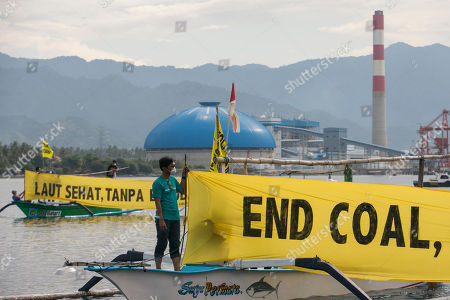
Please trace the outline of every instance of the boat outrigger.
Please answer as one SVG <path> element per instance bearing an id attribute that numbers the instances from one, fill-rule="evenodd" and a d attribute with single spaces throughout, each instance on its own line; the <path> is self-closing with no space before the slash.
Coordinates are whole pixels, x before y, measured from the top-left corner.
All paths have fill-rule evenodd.
<path id="1" fill-rule="evenodd" d="M 185 297 L 206 299 L 213 298 L 252 299 L 256 298 L 273 299 L 296 299 L 317 296 L 342 295 L 352 293 L 360 299 L 371 299 L 366 292 L 397 288 L 405 288 L 415 286 L 423 282 L 381 281 L 350 279 L 335 267 L 317 257 L 311 258 L 281 259 L 236 260 L 220 264 L 189 264 L 184 266 L 180 272 L 165 270 L 151 269 L 152 256 L 132 250 L 118 256 L 110 263 L 65 262 L 65 266 L 85 266 L 87 270 L 96 272 L 115 285 L 127 299 L 176 299 Z M 96 276 L 78 291 L 88 291 L 103 278 Z M 292 270 L 285 267 L 295 267 L 324 272 L 326 275 Z"/>

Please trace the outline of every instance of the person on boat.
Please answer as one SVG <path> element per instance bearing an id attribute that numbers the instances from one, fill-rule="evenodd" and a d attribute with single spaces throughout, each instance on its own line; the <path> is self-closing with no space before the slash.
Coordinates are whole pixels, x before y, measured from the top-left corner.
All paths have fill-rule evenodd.
<path id="1" fill-rule="evenodd" d="M 176 174 L 175 161 L 169 157 L 164 157 L 159 160 L 159 164 L 162 174 L 154 182 L 152 186 L 152 196 L 156 202 L 157 215 L 155 219 L 157 234 L 157 242 L 154 253 L 156 268 L 161 269 L 162 258 L 169 242 L 169 250 L 175 271 L 180 271 L 180 217 L 177 202 L 177 193 L 185 194 L 186 188 L 186 177 L 189 170 L 186 165 L 183 170 L 180 184 L 172 175 Z"/>
<path id="2" fill-rule="evenodd" d="M 344 181 L 347 182 L 352 182 L 353 179 L 352 174 L 352 170 L 349 166 L 348 164 L 345 165 L 344 174 Z"/>
<path id="3" fill-rule="evenodd" d="M 22 200 L 24 196 L 24 192 L 20 193 L 22 194 L 17 195 L 17 191 L 16 190 L 12 190 L 12 200 L 14 201 L 18 201 Z"/>
<path id="4" fill-rule="evenodd" d="M 41 168 L 40 167 L 36 167 L 36 169 L 35 169 L 37 174 L 40 174 L 41 172 Z"/>
<path id="5" fill-rule="evenodd" d="M 117 161 L 115 160 L 113 160 L 111 164 L 108 168 L 107 171 L 106 176 L 112 178 L 116 178 L 116 175 L 119 170 L 117 165 Z"/>

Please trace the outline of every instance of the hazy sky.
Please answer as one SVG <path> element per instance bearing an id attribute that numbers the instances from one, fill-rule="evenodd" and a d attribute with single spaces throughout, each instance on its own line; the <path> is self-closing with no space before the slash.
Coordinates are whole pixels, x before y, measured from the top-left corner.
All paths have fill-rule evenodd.
<path id="1" fill-rule="evenodd" d="M 401 41 L 416 46 L 438 43 L 450 46 L 450 0 L 312 0 L 308 1 L 262 0 L 237 1 L 233 0 L 174 0 L 170 1 L 150 0 L 74 0 L 0 0 L 0 52 L 16 57 L 39 58 L 74 55 L 87 59 L 110 59 L 130 61 L 137 64 L 158 65 L 173 65 L 179 67 L 191 67 L 207 63 L 217 63 L 222 59 L 228 59 L 231 65 L 241 65 L 251 63 L 265 64 L 274 67 L 293 63 L 310 58 L 321 58 L 336 52 L 343 44 L 351 43 L 350 56 L 369 55 L 372 47 L 372 33 L 366 30 L 366 22 L 371 19 L 375 10 L 383 10 L 385 17 L 385 46 Z M 181 21 L 178 27 L 180 32 L 175 31 L 176 21 Z"/>

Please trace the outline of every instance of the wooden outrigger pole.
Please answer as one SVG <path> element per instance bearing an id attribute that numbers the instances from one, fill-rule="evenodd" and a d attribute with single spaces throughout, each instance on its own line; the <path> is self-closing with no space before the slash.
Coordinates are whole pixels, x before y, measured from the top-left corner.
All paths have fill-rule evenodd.
<path id="1" fill-rule="evenodd" d="M 229 163 L 259 164 L 293 165 L 314 166 L 356 164 L 363 164 L 381 162 L 390 162 L 412 160 L 419 160 L 419 170 L 418 187 L 423 187 L 424 167 L 424 161 L 427 159 L 437 159 L 450 158 L 450 154 L 446 154 L 444 155 L 432 155 L 410 156 L 383 157 L 379 157 L 363 159 L 330 160 L 311 161 L 309 160 L 288 160 L 268 158 L 234 158 L 230 157 L 226 158 L 222 157 L 216 157 L 215 161 L 220 164 L 225 163 L 227 159 Z"/>
<path id="2" fill-rule="evenodd" d="M 106 290 L 95 291 L 91 291 L 83 292 L 83 291 L 68 293 L 56 293 L 52 294 L 32 295 L 10 296 L 0 296 L 0 300 L 31 300 L 54 299 L 80 298 L 87 299 L 87 297 L 99 297 L 112 296 L 122 294 L 122 292 L 118 290 L 108 289 Z"/>
<path id="3" fill-rule="evenodd" d="M 290 160 L 267 158 L 236 158 L 228 157 L 229 160 L 228 163 L 236 163 L 259 164 L 265 164 L 288 165 L 299 165 L 310 166 L 333 165 L 358 164 L 362 164 L 380 162 L 390 162 L 406 160 L 437 159 L 450 158 L 450 153 L 445 155 L 434 155 L 412 156 L 383 157 L 381 157 L 363 159 L 330 160 L 311 161 L 309 160 Z M 216 157 L 215 159 L 217 163 L 225 163 L 226 159 L 223 157 Z"/>

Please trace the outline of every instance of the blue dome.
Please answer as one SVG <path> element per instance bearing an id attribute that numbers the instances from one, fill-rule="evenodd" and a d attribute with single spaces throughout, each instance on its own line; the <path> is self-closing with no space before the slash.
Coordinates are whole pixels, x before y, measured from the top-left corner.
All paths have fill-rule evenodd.
<path id="1" fill-rule="evenodd" d="M 155 127 L 147 136 L 144 147 L 146 149 L 193 149 L 212 148 L 216 112 L 215 107 L 220 102 L 200 102 L 201 106 L 188 109 L 170 116 Z M 228 145 L 230 149 L 247 148 L 276 148 L 274 139 L 270 132 L 259 122 L 244 113 L 237 112 L 240 123 L 240 133 L 233 133 L 231 122 L 229 132 Z M 219 107 L 219 118 L 224 135 L 226 136 L 228 116 L 227 108 Z"/>

